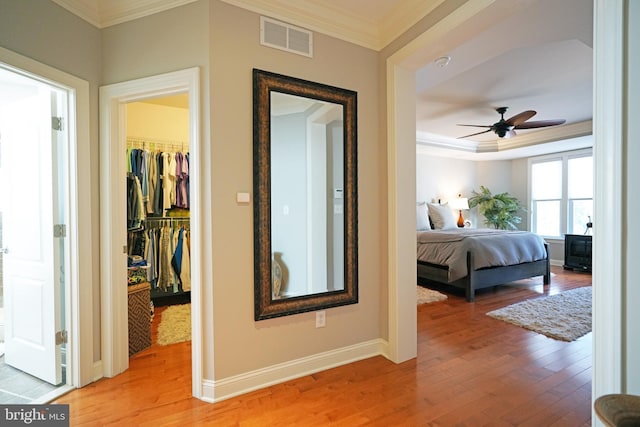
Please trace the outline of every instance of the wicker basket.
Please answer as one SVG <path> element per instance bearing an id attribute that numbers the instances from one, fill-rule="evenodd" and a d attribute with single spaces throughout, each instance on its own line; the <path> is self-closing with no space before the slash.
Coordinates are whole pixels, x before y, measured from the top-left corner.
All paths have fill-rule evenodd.
<path id="1" fill-rule="evenodd" d="M 128 328 L 129 350 L 129 356 L 141 351 L 151 346 L 151 324 L 150 301 L 150 284 L 145 282 L 135 285 L 128 286 Z"/>

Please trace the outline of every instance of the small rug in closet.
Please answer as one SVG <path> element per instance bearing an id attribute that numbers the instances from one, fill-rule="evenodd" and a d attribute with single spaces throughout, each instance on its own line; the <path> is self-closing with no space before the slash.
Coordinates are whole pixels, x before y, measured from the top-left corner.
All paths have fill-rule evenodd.
<path id="1" fill-rule="evenodd" d="M 555 339 L 565 341 L 573 341 L 590 332 L 592 325 L 592 287 L 588 286 L 559 293 L 554 295 L 528 300 L 486 313 L 489 316 L 519 326 Z"/>
<path id="2" fill-rule="evenodd" d="M 418 285 L 417 288 L 417 304 L 426 304 L 446 300 L 447 296 L 437 291 L 426 288 Z"/>
<path id="3" fill-rule="evenodd" d="M 160 313 L 161 320 L 158 326 L 158 332 L 157 343 L 161 345 L 167 345 L 191 340 L 191 308 L 190 304 L 169 306 Z"/>

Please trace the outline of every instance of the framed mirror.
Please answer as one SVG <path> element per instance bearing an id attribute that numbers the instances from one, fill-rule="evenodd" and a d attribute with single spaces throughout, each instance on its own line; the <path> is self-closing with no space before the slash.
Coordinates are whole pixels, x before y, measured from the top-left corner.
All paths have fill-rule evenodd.
<path id="1" fill-rule="evenodd" d="M 253 74 L 254 240 L 255 320 L 259 320 L 350 304 L 358 303 L 357 228 L 357 92 L 254 69 Z"/>

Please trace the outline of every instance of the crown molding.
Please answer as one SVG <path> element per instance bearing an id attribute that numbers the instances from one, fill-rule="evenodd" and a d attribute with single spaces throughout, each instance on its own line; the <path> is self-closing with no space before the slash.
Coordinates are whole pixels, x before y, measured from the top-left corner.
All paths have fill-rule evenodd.
<path id="1" fill-rule="evenodd" d="M 431 154 L 446 157 L 451 157 L 472 160 L 489 160 L 518 158 L 584 148 L 592 145 L 592 140 L 583 138 L 592 135 L 592 120 L 557 127 L 544 129 L 510 138 L 497 139 L 493 141 L 483 142 L 461 139 L 457 139 L 424 132 L 416 132 L 416 153 Z"/>
<path id="2" fill-rule="evenodd" d="M 72 13 L 76 15 L 97 28 L 103 28 L 101 25 L 101 15 L 99 9 L 97 0 L 51 0 L 55 3 Z"/>
<path id="3" fill-rule="evenodd" d="M 538 144 L 579 137 L 592 134 L 592 120 L 586 121 L 548 128 L 525 134 L 521 134 L 513 138 L 499 140 L 499 150 L 501 151 L 526 147 Z"/>
<path id="4" fill-rule="evenodd" d="M 378 49 L 379 41 L 378 27 L 376 23 L 345 12 L 329 6 L 322 6 L 306 0 L 289 1 L 285 0 L 274 0 L 267 2 L 259 0 L 220 0 L 226 3 L 251 11 L 258 14 L 264 15 L 314 31 L 333 36 L 340 39 L 372 49 Z"/>
<path id="5" fill-rule="evenodd" d="M 147 16 L 196 1 L 197 0 L 111 0 L 107 1 L 95 0 L 52 0 L 52 1 L 83 19 L 98 28 L 104 28 L 143 17 Z"/>
<path id="6" fill-rule="evenodd" d="M 321 5 L 317 2 L 308 0 L 271 0 L 267 2 L 263 0 L 220 0 L 226 3 L 315 31 L 377 51 L 382 49 L 442 3 L 445 0 L 398 0 L 394 8 L 382 22 L 377 22 L 364 18 L 356 13 L 346 12 L 344 9 L 325 4 Z"/>
<path id="7" fill-rule="evenodd" d="M 423 146 L 436 147 L 441 149 L 454 150 L 475 153 L 479 151 L 480 143 L 475 141 L 452 138 L 436 134 L 425 132 L 416 132 L 416 144 Z"/>
<path id="8" fill-rule="evenodd" d="M 195 0 L 111 0 L 107 1 L 99 1 L 103 28 L 106 27 L 137 19 L 194 2 Z"/>
<path id="9" fill-rule="evenodd" d="M 356 12 L 350 12 L 338 7 L 310 0 L 220 0 L 226 3 L 321 33 L 377 51 L 381 50 L 444 2 L 444 0 L 398 0 L 391 11 L 379 22 L 364 18 Z M 98 28 L 104 28 L 150 15 L 190 3 L 197 0 L 51 0 Z"/>

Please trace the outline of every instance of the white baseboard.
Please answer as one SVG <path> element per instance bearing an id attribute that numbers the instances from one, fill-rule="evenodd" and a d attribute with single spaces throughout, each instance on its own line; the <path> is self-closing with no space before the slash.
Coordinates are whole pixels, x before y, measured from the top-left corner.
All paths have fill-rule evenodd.
<path id="1" fill-rule="evenodd" d="M 381 339 L 377 339 L 298 359 L 215 381 L 203 379 L 201 399 L 208 402 L 217 402 L 256 390 L 314 373 L 368 358 L 380 355 L 386 356 L 388 343 Z"/>
<path id="2" fill-rule="evenodd" d="M 558 266 L 562 267 L 564 264 L 564 260 L 558 260 L 550 259 L 550 265 L 554 266 Z"/>
<path id="3" fill-rule="evenodd" d="M 103 367 L 102 364 L 102 360 L 93 363 L 92 383 L 104 377 Z"/>
<path id="4" fill-rule="evenodd" d="M 203 379 L 201 382 L 202 386 L 200 399 L 206 402 L 213 403 L 216 401 L 215 396 L 215 381 Z"/>

